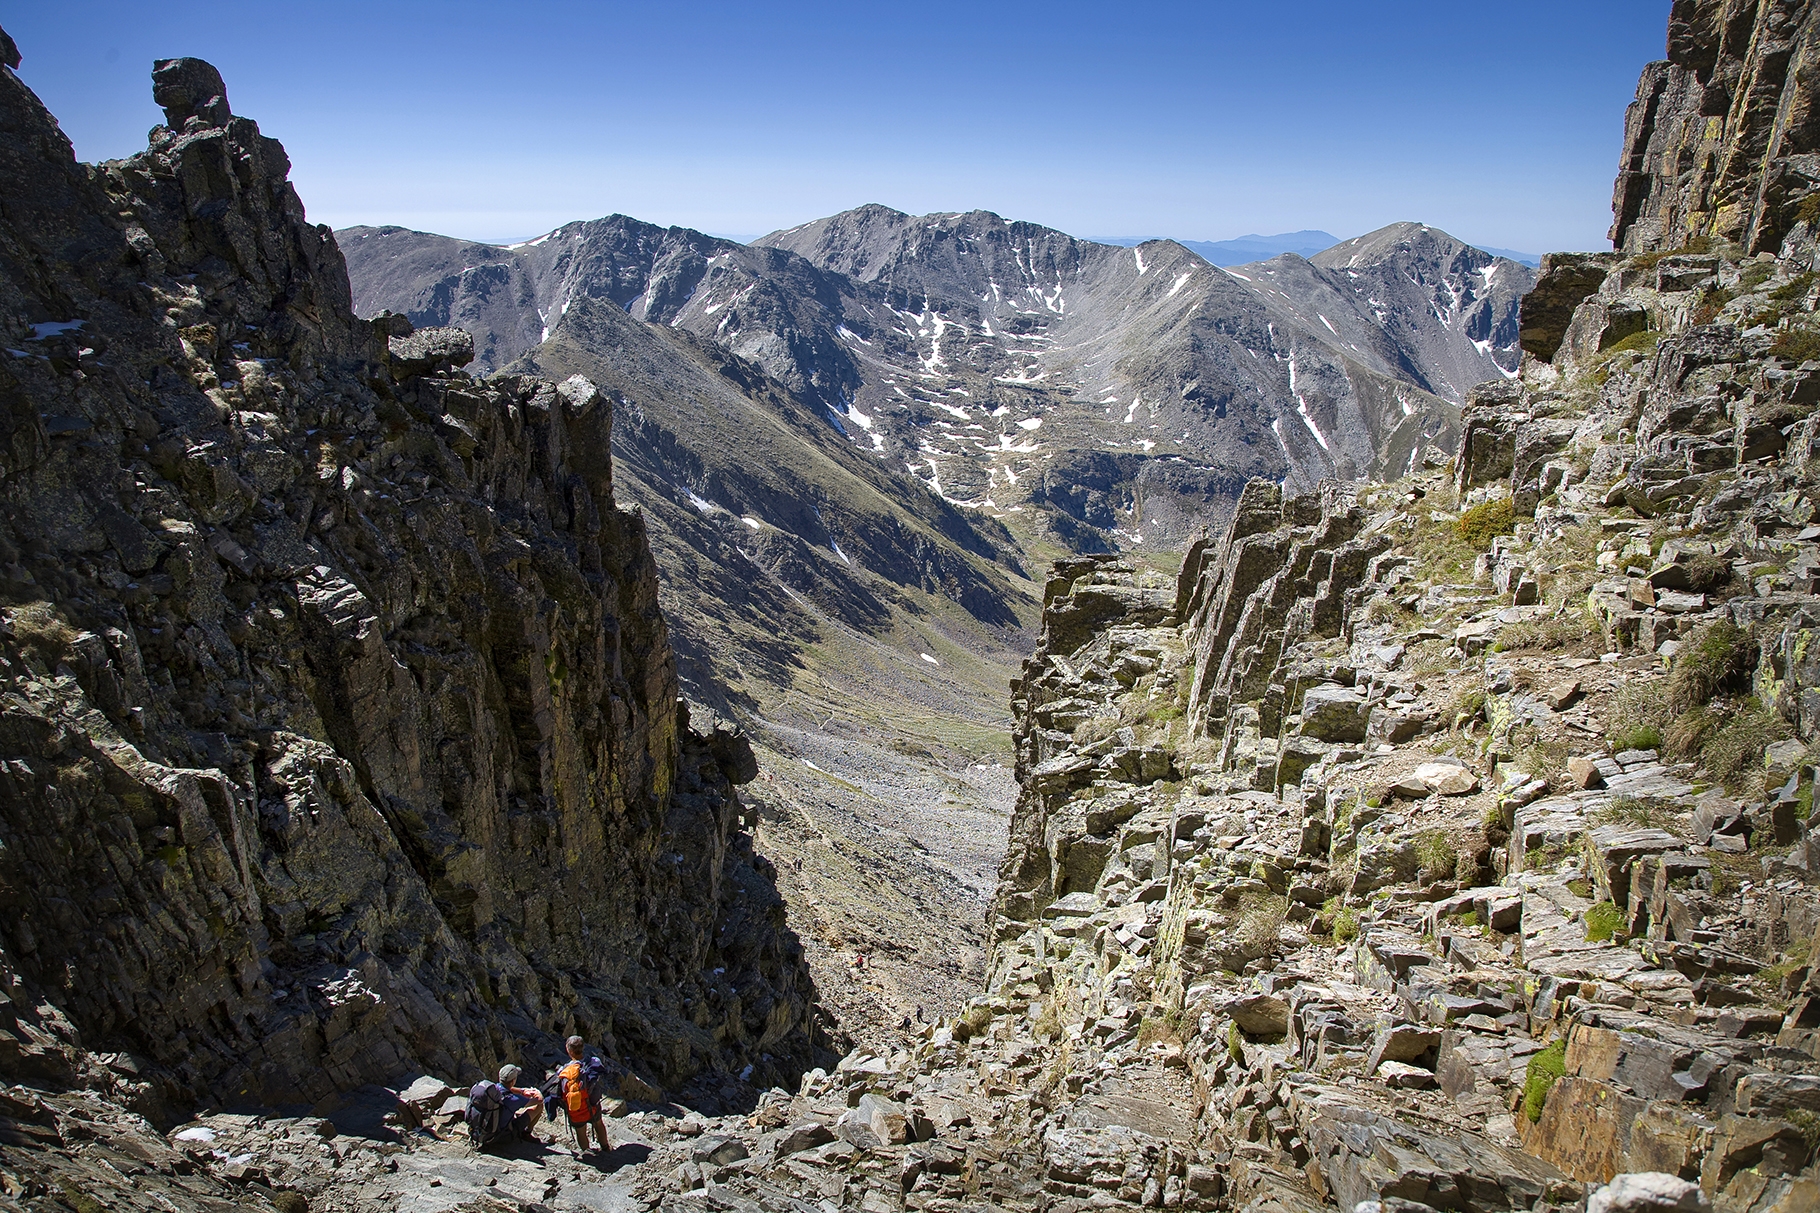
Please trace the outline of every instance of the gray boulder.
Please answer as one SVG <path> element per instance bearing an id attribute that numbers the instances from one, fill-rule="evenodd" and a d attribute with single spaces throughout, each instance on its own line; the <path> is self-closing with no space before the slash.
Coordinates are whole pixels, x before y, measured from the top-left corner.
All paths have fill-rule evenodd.
<path id="1" fill-rule="evenodd" d="M 227 102 L 225 85 L 218 70 L 202 59 L 186 57 L 156 61 L 152 74 L 154 100 L 165 112 L 167 126 L 181 133 L 190 117 L 198 117 L 214 127 L 224 125 L 232 115 Z"/>
<path id="2" fill-rule="evenodd" d="M 1374 1073 L 1386 1062 L 1420 1064 L 1428 1070 L 1433 1070 L 1435 1058 L 1441 1043 L 1442 1034 L 1440 1029 L 1404 1023 L 1381 1027 L 1374 1038 L 1372 1049 L 1367 1061 L 1366 1072 L 1368 1076 Z"/>
<path id="3" fill-rule="evenodd" d="M 1675 1175 L 1659 1172 L 1640 1172 L 1617 1175 L 1608 1183 L 1592 1192 L 1587 1200 L 1586 1213 L 1704 1213 L 1712 1208 L 1698 1185 Z"/>
<path id="4" fill-rule="evenodd" d="M 1241 1031 L 1249 1035 L 1262 1036 L 1282 1035 L 1288 1031 L 1289 1005 L 1280 997 L 1268 994 L 1258 994 L 1243 997 L 1226 1009 Z"/>
<path id="5" fill-rule="evenodd" d="M 1332 685 L 1309 688 L 1303 699 L 1301 733 L 1306 736 L 1332 742 L 1357 742 L 1365 739 L 1370 709 L 1364 695 L 1354 688 Z"/>
<path id="6" fill-rule="evenodd" d="M 708 1135 L 702 1137 L 695 1143 L 691 1152 L 692 1161 L 701 1164 L 710 1164 L 714 1166 L 725 1166 L 748 1157 L 748 1150 L 740 1140 L 734 1137 L 722 1135 Z"/>
<path id="7" fill-rule="evenodd" d="M 835 1133 L 824 1124 L 814 1121 L 807 1121 L 782 1131 L 776 1140 L 775 1156 L 779 1158 L 823 1145 L 835 1140 Z"/>
<path id="8" fill-rule="evenodd" d="M 472 336 L 461 328 L 444 327 L 419 329 L 406 336 L 388 338 L 388 346 L 395 375 L 401 379 L 428 373 L 442 367 L 463 367 L 474 359 L 474 344 Z"/>

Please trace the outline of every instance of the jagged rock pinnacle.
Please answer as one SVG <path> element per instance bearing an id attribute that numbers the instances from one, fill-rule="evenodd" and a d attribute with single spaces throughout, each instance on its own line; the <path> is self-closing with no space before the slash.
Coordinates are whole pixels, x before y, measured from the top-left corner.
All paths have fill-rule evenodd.
<path id="1" fill-rule="evenodd" d="M 228 103 L 225 85 L 217 68 L 202 59 L 185 57 L 157 61 L 153 68 L 154 99 L 165 111 L 167 125 L 180 132 L 191 118 L 198 118 L 211 127 L 224 125 L 232 116 Z"/>

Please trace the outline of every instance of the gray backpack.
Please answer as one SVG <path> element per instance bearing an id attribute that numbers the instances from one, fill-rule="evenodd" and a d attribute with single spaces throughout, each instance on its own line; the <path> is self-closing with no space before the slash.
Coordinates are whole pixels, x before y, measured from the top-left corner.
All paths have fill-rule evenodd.
<path id="1" fill-rule="evenodd" d="M 475 1147 L 483 1147 L 506 1135 L 504 1108 L 505 1090 L 499 1083 L 484 1079 L 470 1089 L 468 1106 L 465 1117 Z"/>

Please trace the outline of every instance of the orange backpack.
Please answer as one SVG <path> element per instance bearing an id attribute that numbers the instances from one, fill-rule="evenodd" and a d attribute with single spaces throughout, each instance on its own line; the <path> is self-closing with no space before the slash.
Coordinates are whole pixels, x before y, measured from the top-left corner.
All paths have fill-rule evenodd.
<path id="1" fill-rule="evenodd" d="M 588 1086 L 581 1078 L 582 1066 L 579 1061 L 571 1061 L 559 1071 L 562 1081 L 563 1101 L 571 1122 L 580 1123 L 590 1121 L 594 1114 Z"/>

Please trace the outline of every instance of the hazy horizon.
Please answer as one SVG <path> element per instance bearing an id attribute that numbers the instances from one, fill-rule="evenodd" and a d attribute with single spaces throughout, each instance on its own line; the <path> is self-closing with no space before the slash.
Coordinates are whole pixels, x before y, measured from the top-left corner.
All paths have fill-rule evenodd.
<path id="1" fill-rule="evenodd" d="M 222 69 L 233 108 L 285 143 L 311 220 L 337 227 L 392 224 L 488 242 L 530 238 L 570 221 L 621 212 L 654 223 L 755 236 L 877 200 L 912 213 L 982 209 L 1081 235 L 1124 232 L 1212 242 L 1306 228 L 1354 236 L 1403 219 L 1429 223 L 1477 245 L 1531 251 L 1604 247 L 1624 114 L 1643 63 L 1662 55 L 1668 0 L 1616 0 L 1596 7 L 1545 0 L 1513 13 L 1426 2 L 1363 7 L 1322 0 L 1289 16 L 1231 4 L 1122 6 L 1117 23 L 1083 4 L 923 5 L 913 17 L 840 5 L 317 5 L 303 21 L 293 5 L 196 3 L 173 11 L 98 0 L 10 14 L 4 22 L 25 56 L 19 73 L 55 113 L 84 160 L 131 155 L 160 116 L 149 95 L 152 58 L 196 54 Z"/>

